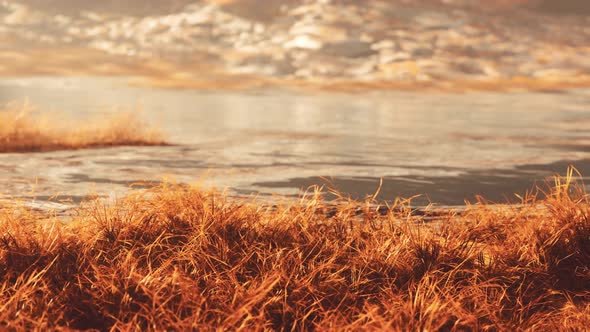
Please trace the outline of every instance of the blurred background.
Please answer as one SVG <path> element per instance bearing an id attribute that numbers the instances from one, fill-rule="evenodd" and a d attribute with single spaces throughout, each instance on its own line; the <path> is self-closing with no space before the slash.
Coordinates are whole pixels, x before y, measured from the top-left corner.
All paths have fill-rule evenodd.
<path id="1" fill-rule="evenodd" d="M 80 198 L 91 188 L 107 195 L 124 191 L 135 181 L 159 181 L 165 175 L 180 181 L 228 189 L 233 195 L 295 195 L 310 185 L 327 185 L 359 199 L 375 192 L 382 178 L 381 199 L 422 194 L 416 204 L 458 205 L 480 194 L 495 201 L 513 200 L 520 194 L 572 164 L 589 175 L 590 125 L 590 2 L 582 0 L 362 0 L 170 0 L 87 1 L 79 0 L 5 0 L 0 2 L 0 102 L 28 100 L 42 112 L 51 111 L 84 119 L 98 113 L 142 108 L 142 115 L 165 130 L 175 146 L 29 154 L 0 155 L 0 183 L 6 195 L 45 198 L 58 193 Z"/>
<path id="2" fill-rule="evenodd" d="M 238 88 L 269 85 L 308 86 L 345 90 L 365 88 L 358 82 L 368 84 L 370 89 L 428 87 L 465 89 L 479 84 L 481 88 L 498 89 L 523 86 L 540 89 L 561 85 L 546 83 L 544 87 L 537 79 L 551 79 L 569 87 L 587 81 L 590 68 L 588 53 L 588 2 L 577 0 L 553 1 L 521 0 L 471 1 L 345 0 L 282 0 L 269 2 L 260 0 L 138 1 L 27 0 L 23 1 L 5 1 L 0 5 L 2 49 L 16 51 L 27 49 L 27 54 L 6 53 L 2 55 L 3 71 L 9 74 L 35 73 L 48 74 L 77 73 L 138 76 L 150 85 L 189 88 Z M 137 57 L 151 59 L 149 63 L 138 63 Z M 232 79 L 241 76 L 239 83 Z"/>

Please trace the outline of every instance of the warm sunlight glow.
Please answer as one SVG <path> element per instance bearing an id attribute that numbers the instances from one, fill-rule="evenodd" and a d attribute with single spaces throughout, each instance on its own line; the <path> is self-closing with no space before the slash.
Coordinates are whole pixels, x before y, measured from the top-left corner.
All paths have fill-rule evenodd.
<path id="1" fill-rule="evenodd" d="M 156 129 L 148 127 L 137 118 L 137 112 L 129 112 L 82 121 L 71 121 L 55 118 L 50 114 L 39 114 L 33 107 L 26 103 L 22 104 L 14 102 L 0 109 L 0 153 L 13 152 L 30 152 L 103 147 L 107 146 L 160 145 L 165 144 L 162 134 Z"/>
<path id="2" fill-rule="evenodd" d="M 590 325 L 590 139 L 590 0 L 0 0 L 0 329 L 20 331 L 73 330 L 126 331 L 586 331 Z"/>

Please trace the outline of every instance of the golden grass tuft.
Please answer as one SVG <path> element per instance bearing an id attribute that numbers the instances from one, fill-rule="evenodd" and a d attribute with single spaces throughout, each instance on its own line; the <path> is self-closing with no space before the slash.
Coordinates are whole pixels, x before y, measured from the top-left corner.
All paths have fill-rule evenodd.
<path id="1" fill-rule="evenodd" d="M 399 202 L 386 214 L 373 213 L 371 206 L 348 201 L 327 217 L 326 205 L 318 194 L 295 203 L 271 208 L 256 203 L 230 201 L 222 195 L 168 183 L 110 204 L 98 201 L 84 204 L 67 221 L 15 207 L 0 210 L 0 325 L 7 329 L 186 330 L 390 330 L 419 331 L 456 330 L 507 331 L 536 330 L 585 330 L 590 324 L 590 202 L 587 193 L 568 180 L 559 180 L 553 190 L 542 198 L 523 198 L 524 207 L 499 209 L 483 205 L 470 206 L 465 214 L 444 216 L 439 223 L 427 224 L 413 221 L 408 207 Z M 365 213 L 357 215 L 358 207 L 364 205 Z"/>
<path id="2" fill-rule="evenodd" d="M 0 109 L 0 153 L 17 152 L 35 152 L 121 146 L 136 146 L 161 145 L 165 144 L 162 133 L 158 130 L 150 127 L 140 120 L 137 112 L 121 112 L 117 114 L 103 117 L 97 117 L 83 121 L 63 120 L 52 117 L 56 114 L 42 115 L 33 107 L 26 103 L 10 103 Z"/>

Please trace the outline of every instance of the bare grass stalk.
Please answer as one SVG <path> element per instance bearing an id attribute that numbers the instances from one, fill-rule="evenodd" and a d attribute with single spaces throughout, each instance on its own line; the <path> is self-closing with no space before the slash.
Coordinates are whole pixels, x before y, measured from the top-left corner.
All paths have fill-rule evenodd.
<path id="1" fill-rule="evenodd" d="M 0 153 L 19 152 L 37 152 L 120 146 L 137 146 L 160 145 L 166 144 L 162 134 L 159 130 L 149 126 L 139 118 L 137 111 L 133 112 L 124 111 L 107 116 L 95 117 L 75 121 L 70 119 L 64 119 L 56 113 L 43 114 L 27 103 L 10 103 L 0 109 Z"/>
<path id="2" fill-rule="evenodd" d="M 0 210 L 0 325 L 9 329 L 183 330 L 303 330 L 504 331 L 549 330 L 586 331 L 590 320 L 590 204 L 587 193 L 571 181 L 571 177 L 559 180 L 551 192 L 526 201 L 524 208 L 500 210 L 481 205 L 470 206 L 465 214 L 452 216 L 436 226 L 410 221 L 404 206 L 393 206 L 386 215 L 375 213 L 360 222 L 353 212 L 359 203 L 345 202 L 336 213 L 326 216 L 321 195 L 311 195 L 297 203 L 270 208 L 254 203 L 229 201 L 222 195 L 168 183 L 110 204 L 99 201 L 84 203 L 68 221 L 16 207 Z"/>

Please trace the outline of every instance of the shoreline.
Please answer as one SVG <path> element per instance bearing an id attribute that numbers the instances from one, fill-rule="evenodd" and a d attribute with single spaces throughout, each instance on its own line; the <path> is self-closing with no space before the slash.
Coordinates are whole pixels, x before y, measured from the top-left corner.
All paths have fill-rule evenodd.
<path id="1" fill-rule="evenodd" d="M 67 223 L 59 216 L 44 217 L 36 212 L 20 208 L 0 210 L 0 278 L 2 307 L 0 321 L 5 327 L 19 329 L 116 329 L 145 328 L 174 330 L 223 328 L 272 329 L 298 327 L 305 329 L 420 329 L 437 330 L 452 326 L 464 329 L 577 329 L 584 326 L 590 312 L 589 283 L 590 197 L 573 182 L 571 170 L 566 178 L 557 178 L 555 188 L 544 197 L 531 198 L 523 209 L 495 209 L 485 205 L 473 207 L 463 215 L 448 215 L 440 224 L 415 223 L 401 200 L 385 215 L 366 213 L 359 218 L 353 202 L 341 207 L 329 218 L 321 216 L 325 206 L 320 198 L 313 195 L 293 205 L 283 205 L 274 209 L 228 201 L 221 195 L 173 185 L 163 185 L 144 194 L 134 194 L 111 204 L 95 202 L 80 206 Z"/>
<path id="2" fill-rule="evenodd" d="M 31 57 L 28 62 L 0 67 L 0 79 L 17 79 L 35 77 L 57 78 L 61 77 L 76 78 L 123 79 L 128 87 L 148 88 L 167 90 L 229 93 L 233 92 L 244 93 L 255 93 L 259 91 L 277 90 L 295 94 L 319 94 L 323 93 L 352 94 L 399 92 L 425 92 L 435 94 L 459 94 L 483 92 L 500 93 L 528 92 L 557 93 L 590 88 L 590 74 L 584 73 L 573 74 L 569 73 L 559 73 L 542 77 L 525 76 L 483 77 L 452 79 L 420 79 L 412 80 L 348 78 L 344 77 L 326 78 L 319 77 L 313 78 L 270 77 L 253 75 L 239 75 L 198 68 L 194 74 L 183 70 L 181 65 L 153 58 L 131 59 L 117 64 L 117 58 L 112 58 L 113 63 L 86 69 L 83 63 L 75 62 L 78 67 L 75 71 L 58 69 L 62 67 L 69 68 L 72 64 L 65 62 L 52 64 L 50 69 L 35 68 L 39 65 L 32 62 L 36 57 Z M 102 62 L 102 56 L 113 57 L 93 50 L 85 50 L 80 56 L 95 58 L 94 62 Z M 10 68 L 26 68 L 26 71 L 14 71 Z M 125 63 L 133 60 L 134 64 L 128 67 Z M 91 55 L 83 55 L 89 51 Z M 137 65 L 138 59 L 142 63 Z"/>

